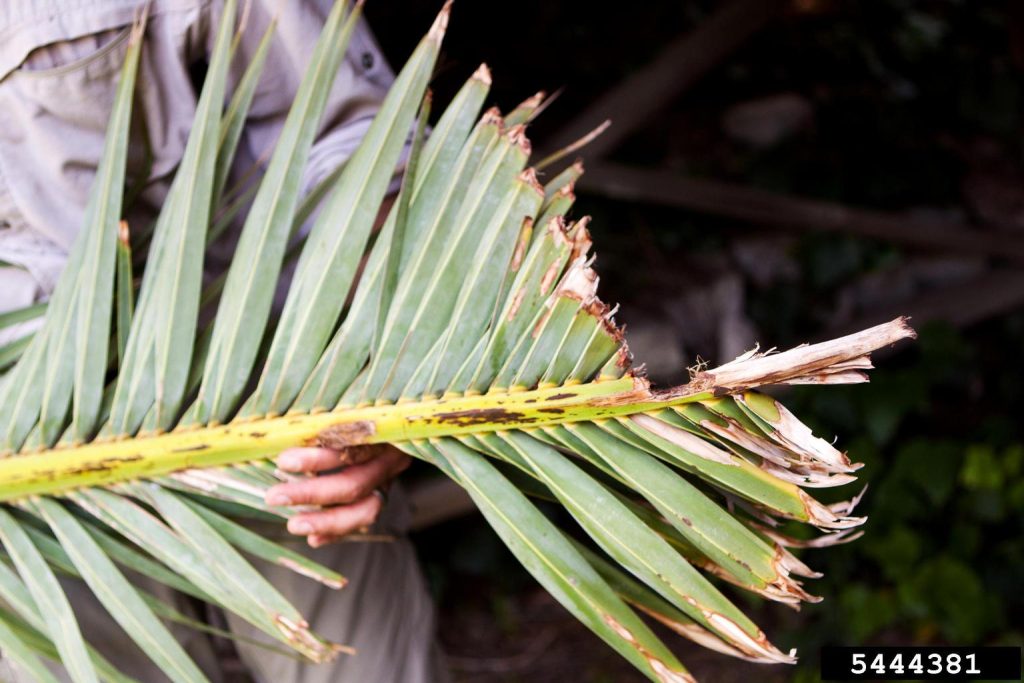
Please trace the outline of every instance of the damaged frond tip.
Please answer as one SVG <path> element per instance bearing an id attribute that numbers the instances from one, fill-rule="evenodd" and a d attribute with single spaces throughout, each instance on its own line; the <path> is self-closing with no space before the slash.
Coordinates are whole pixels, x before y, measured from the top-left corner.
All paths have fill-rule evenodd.
<path id="1" fill-rule="evenodd" d="M 901 316 L 891 322 L 900 327 L 907 335 L 903 338 L 916 339 L 918 335 L 915 329 L 910 324 L 911 316 Z"/>
<path id="2" fill-rule="evenodd" d="M 526 132 L 526 126 L 523 124 L 517 124 L 507 131 L 507 135 L 511 143 L 516 146 L 528 157 L 532 151 L 532 146 Z"/>
<path id="3" fill-rule="evenodd" d="M 523 182 L 527 184 L 543 198 L 544 188 L 538 180 L 536 171 L 531 166 L 523 170 L 518 177 Z"/>
<path id="4" fill-rule="evenodd" d="M 471 78 L 481 82 L 488 86 L 492 84 L 492 75 L 490 70 L 486 63 L 481 63 L 480 65 L 472 75 Z"/>
<path id="5" fill-rule="evenodd" d="M 138 10 L 129 35 L 129 40 L 130 44 L 139 44 L 145 31 L 151 9 L 152 0 L 147 0 Z"/>
<path id="6" fill-rule="evenodd" d="M 442 39 L 447 29 L 452 5 L 452 0 L 447 0 L 437 16 L 428 33 L 428 39 L 438 42 Z"/>

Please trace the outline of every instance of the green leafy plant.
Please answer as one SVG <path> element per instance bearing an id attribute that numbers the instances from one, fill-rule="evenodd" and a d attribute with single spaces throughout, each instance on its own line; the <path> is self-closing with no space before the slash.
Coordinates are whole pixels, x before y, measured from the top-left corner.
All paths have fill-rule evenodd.
<path id="1" fill-rule="evenodd" d="M 41 660 L 58 659 L 76 682 L 126 679 L 89 646 L 56 577 L 81 577 L 129 636 L 175 681 L 205 680 L 163 624 L 187 619 L 125 578 L 128 569 L 235 613 L 312 661 L 326 661 L 345 649 L 314 634 L 304 619 L 244 558 L 272 560 L 339 589 L 346 579 L 249 531 L 239 520 L 290 515 L 263 503 L 263 492 L 281 479 L 268 459 L 285 447 L 311 442 L 341 449 L 385 441 L 433 465 L 464 487 L 516 557 L 566 608 L 652 680 L 688 681 L 693 679 L 637 613 L 645 614 L 704 646 L 758 662 L 794 662 L 718 589 L 722 582 L 786 604 L 815 600 L 795 577 L 816 575 L 786 549 L 801 543 L 773 531 L 777 518 L 803 522 L 828 532 L 816 546 L 846 540 L 862 519 L 852 516 L 853 502 L 823 505 L 803 490 L 849 483 L 857 466 L 756 386 L 799 383 L 838 384 L 864 381 L 870 351 L 914 334 L 902 319 L 832 342 L 775 353 L 749 353 L 719 368 L 695 370 L 684 386 L 657 391 L 636 371 L 610 309 L 598 300 L 586 220 L 567 221 L 578 164 L 539 184 L 525 131 L 542 104 L 534 97 L 504 117 L 493 109 L 479 116 L 491 80 L 485 66 L 472 75 L 424 140 L 430 77 L 448 18 L 447 6 L 402 70 L 355 155 L 306 199 L 298 186 L 333 78 L 360 10 L 337 3 L 328 19 L 266 172 L 251 200 L 233 262 L 223 278 L 203 288 L 204 249 L 245 202 L 227 190 L 227 176 L 268 40 L 223 109 L 236 7 L 228 1 L 184 156 L 156 224 L 130 240 L 121 218 L 132 99 L 144 24 L 134 30 L 83 229 L 35 336 L 3 352 L 15 363 L 1 378 L 0 431 L 7 452 L 0 460 L 0 647 L 41 681 L 53 680 Z M 379 234 L 372 229 L 411 128 L 415 139 L 399 195 Z M 578 542 L 544 516 L 527 496 L 564 505 L 597 547 Z M 272 301 L 284 262 L 297 262 L 281 315 L 272 320 Z M 149 247 L 137 293 L 129 242 Z M 306 238 L 297 235 L 319 202 L 320 210 Z"/>

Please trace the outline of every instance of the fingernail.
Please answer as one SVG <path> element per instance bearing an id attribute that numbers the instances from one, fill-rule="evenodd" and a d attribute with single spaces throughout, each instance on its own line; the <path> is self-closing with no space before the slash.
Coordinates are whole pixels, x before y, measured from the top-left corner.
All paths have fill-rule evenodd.
<path id="1" fill-rule="evenodd" d="M 279 492 L 271 492 L 266 495 L 265 501 L 268 506 L 288 506 L 292 505 L 292 501 L 286 494 Z"/>
<path id="2" fill-rule="evenodd" d="M 302 459 L 293 455 L 281 454 L 276 461 L 278 467 L 284 470 L 291 471 L 296 471 L 302 469 Z"/>
<path id="3" fill-rule="evenodd" d="M 293 519 L 288 522 L 287 527 L 289 532 L 296 535 L 307 535 L 313 533 L 313 528 L 310 523 L 301 519 Z"/>

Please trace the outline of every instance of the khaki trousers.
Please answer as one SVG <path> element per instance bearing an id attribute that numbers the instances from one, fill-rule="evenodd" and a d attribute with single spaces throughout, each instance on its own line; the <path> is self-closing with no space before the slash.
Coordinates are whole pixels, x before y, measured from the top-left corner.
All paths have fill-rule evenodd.
<path id="1" fill-rule="evenodd" d="M 344 542 L 304 552 L 318 562 L 345 575 L 350 584 L 337 591 L 275 565 L 254 561 L 255 566 L 306 616 L 315 631 L 330 640 L 356 648 L 357 655 L 341 655 L 332 663 L 320 665 L 309 664 L 236 640 L 240 658 L 257 683 L 445 683 L 449 678 L 434 638 L 436 615 L 411 543 L 401 534 L 407 526 L 408 506 L 397 484 L 373 532 L 379 534 L 399 533 L 391 542 Z M 168 680 L 119 628 L 83 583 L 69 580 L 64 584 L 86 638 L 119 669 L 142 683 L 160 683 Z M 176 635 L 213 683 L 221 683 L 225 675 L 210 638 L 196 631 L 172 624 Z M 175 605 L 179 610 L 196 618 L 192 603 L 160 584 L 140 585 Z M 8 660 L 0 659 L 0 681 L 7 683 L 35 683 Z M 228 616 L 228 628 L 235 634 L 268 642 L 268 637 L 242 620 Z M 71 680 L 55 667 L 55 674 L 61 682 Z M 302 543 L 288 541 L 298 551 Z"/>

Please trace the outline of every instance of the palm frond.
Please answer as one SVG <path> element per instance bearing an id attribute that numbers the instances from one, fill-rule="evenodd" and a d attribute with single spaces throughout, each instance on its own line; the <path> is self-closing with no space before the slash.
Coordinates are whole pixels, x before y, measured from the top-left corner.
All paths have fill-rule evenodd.
<path id="1" fill-rule="evenodd" d="M 848 484 L 858 467 L 757 387 L 777 384 L 866 382 L 870 351 L 914 335 L 903 319 L 834 341 L 780 353 L 751 353 L 715 369 L 697 371 L 684 386 L 658 391 L 636 371 L 612 310 L 599 300 L 586 219 L 569 220 L 580 162 L 539 185 L 525 128 L 544 106 L 541 93 L 503 117 L 494 108 L 480 115 L 491 81 L 485 66 L 471 76 L 422 143 L 429 84 L 447 22 L 447 6 L 401 72 L 355 155 L 306 200 L 299 184 L 330 88 L 360 10 L 339 2 L 329 16 L 268 167 L 253 196 L 228 274 L 203 289 L 203 246 L 245 205 L 224 186 L 270 33 L 230 99 L 226 90 L 236 3 L 228 1 L 184 157 L 149 241 L 138 293 L 123 210 L 128 128 L 143 25 L 134 31 L 84 226 L 38 333 L 0 351 L 0 365 L 19 359 L 0 379 L 0 544 L 0 647 L 41 681 L 52 680 L 41 661 L 60 660 L 75 681 L 126 680 L 87 643 L 56 577 L 81 577 L 131 638 L 175 681 L 206 680 L 163 625 L 181 615 L 130 582 L 137 573 L 229 610 L 312 661 L 325 661 L 346 650 L 321 638 L 245 557 L 271 560 L 337 589 L 347 579 L 246 529 L 245 518 L 280 519 L 292 513 L 264 505 L 263 493 L 281 479 L 267 460 L 286 447 L 313 442 L 338 449 L 387 442 L 435 466 L 467 490 L 488 521 L 528 570 L 571 612 L 653 681 L 689 681 L 693 678 L 639 615 L 646 615 L 706 647 L 757 662 L 791 662 L 726 594 L 739 588 L 790 605 L 816 600 L 796 577 L 815 577 L 771 528 L 779 518 L 804 522 L 825 532 L 817 546 L 848 539 L 863 519 L 853 516 L 853 503 L 822 505 L 804 489 Z M 372 227 L 411 130 L 417 129 L 406 179 L 381 231 Z M 555 501 L 566 509 L 594 545 L 582 543 L 541 513 L 530 498 Z M 285 262 L 298 260 L 282 312 L 272 321 L 271 304 Z M 319 202 L 319 214 L 305 239 L 295 232 Z M 39 314 L 37 307 L 0 319 L 5 326 Z"/>

